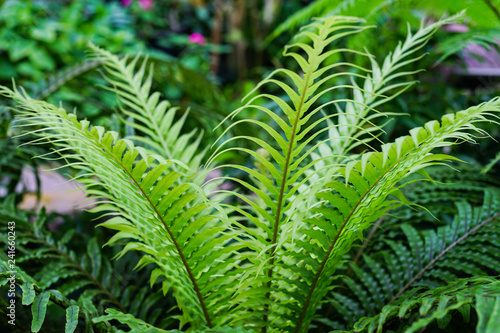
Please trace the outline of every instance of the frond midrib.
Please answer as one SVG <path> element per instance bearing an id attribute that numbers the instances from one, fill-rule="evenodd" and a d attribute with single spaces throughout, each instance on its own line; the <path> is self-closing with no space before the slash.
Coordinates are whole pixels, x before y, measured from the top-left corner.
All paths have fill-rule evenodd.
<path id="1" fill-rule="evenodd" d="M 199 302 L 201 307 L 206 321 L 209 328 L 212 328 L 212 324 L 202 295 L 197 282 L 181 248 L 172 232 L 161 214 L 149 196 L 137 180 L 129 171 L 123 163 L 104 145 L 99 141 L 98 141 L 103 149 L 113 158 L 132 180 L 139 189 L 143 195 L 149 203 L 162 223 L 164 227 L 168 233 L 176 249 L 187 272 L 190 280 L 196 293 Z"/>
<path id="2" fill-rule="evenodd" d="M 350 220 L 352 216 L 360 204 L 363 200 L 373 188 L 391 169 L 389 168 L 375 181 L 370 188 L 368 188 L 355 205 L 346 219 L 339 229 L 334 238 L 330 246 L 325 255 L 312 283 L 297 324 L 296 327 L 295 333 L 299 333 L 306 314 L 309 307 L 312 296 L 316 287 L 318 281 L 321 275 L 333 249 L 342 232 Z M 397 164 L 403 157 L 396 161 L 393 165 Z"/>
<path id="3" fill-rule="evenodd" d="M 283 203 L 285 188 L 287 181 L 289 165 L 292 163 L 290 161 L 293 150 L 292 150 L 294 143 L 298 124 L 300 119 L 306 93 L 309 88 L 308 86 L 312 73 L 313 62 L 309 60 L 309 70 L 307 74 L 297 111 L 289 142 L 287 154 L 284 165 L 283 174 L 279 195 L 277 205 L 276 215 L 273 228 L 273 237 L 271 244 L 275 244 L 271 249 L 270 267 L 267 276 L 268 278 L 267 287 L 270 288 L 272 283 L 274 256 L 276 252 L 276 245 L 278 233 L 281 211 Z M 264 321 L 267 323 L 268 316 L 265 310 Z M 264 296 L 268 299 L 270 298 L 270 291 Z M 264 326 L 261 331 L 266 333 L 266 327 Z M 315 51 L 315 56 L 317 59 L 317 55 Z M 268 307 L 267 302 L 265 307 Z"/>
<path id="4" fill-rule="evenodd" d="M 140 92 L 141 90 L 134 81 L 134 78 L 129 73 L 122 63 L 113 56 L 109 58 L 121 69 L 122 73 L 126 75 L 128 83 L 134 88 L 135 93 L 141 104 L 142 109 L 146 112 L 151 122 L 164 150 L 166 154 L 168 159 L 172 160 L 173 157 L 163 136 L 159 128 L 157 123 L 154 118 L 143 96 Z M 171 165 L 175 172 L 176 170 L 175 165 Z"/>
<path id="5" fill-rule="evenodd" d="M 111 301 L 116 305 L 117 305 L 120 310 L 125 313 L 129 313 L 118 300 L 113 296 L 109 290 L 105 287 L 96 279 L 85 269 L 68 255 L 66 253 L 44 239 L 29 231 L 26 231 L 28 235 L 33 237 L 45 245 L 58 253 L 66 259 L 71 262 L 71 264 L 75 267 L 81 272 L 99 288 L 104 294 L 108 296 Z"/>
<path id="6" fill-rule="evenodd" d="M 500 213 L 495 214 L 495 215 L 488 218 L 472 229 L 454 242 L 441 252 L 434 258 L 423 268 L 402 288 L 398 292 L 389 302 L 388 305 L 392 304 L 395 301 L 417 280 L 430 268 L 439 260 L 443 257 L 450 251 L 467 238 L 481 228 L 490 222 L 500 217 Z"/>

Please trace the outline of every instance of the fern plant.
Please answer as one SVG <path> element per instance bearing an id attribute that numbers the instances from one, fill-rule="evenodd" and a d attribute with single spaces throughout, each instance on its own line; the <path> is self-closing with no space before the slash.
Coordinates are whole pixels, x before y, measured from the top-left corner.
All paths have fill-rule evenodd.
<path id="1" fill-rule="evenodd" d="M 379 65 L 367 51 L 331 47 L 339 39 L 360 34 L 366 29 L 361 18 L 334 16 L 315 20 L 298 35 L 298 42 L 287 47 L 284 54 L 297 62 L 300 73 L 281 68 L 274 71 L 251 92 L 245 104 L 230 114 L 220 126 L 226 126 L 211 156 L 205 159 L 207 148 L 196 133 L 181 134 L 185 116 L 174 122 L 176 111 L 156 93 L 150 93 L 152 78 L 146 74 L 146 61 L 136 70 L 137 58 L 129 62 L 91 45 L 93 55 L 104 63 L 107 78 L 119 101 L 121 113 L 140 135 L 126 138 L 67 113 L 64 109 L 29 97 L 22 89 L 2 87 L 0 93 L 17 102 L 18 126 L 40 137 L 33 142 L 51 142 L 57 156 L 78 173 L 74 177 L 97 202 L 94 212 L 101 213 L 105 221 L 99 225 L 117 231 L 105 245 L 122 245 L 118 257 L 137 250 L 141 253 L 136 269 L 151 267 L 150 285 L 160 284 L 164 294 L 172 293 L 180 314 L 175 316 L 180 328 L 193 332 L 305 332 L 315 327 L 314 318 L 336 288 L 335 275 L 341 273 L 346 259 L 363 236 L 363 232 L 389 211 L 412 204 L 403 193 L 404 187 L 416 181 L 410 175 L 419 174 L 421 178 L 429 178 L 425 168 L 457 160 L 452 156 L 434 152 L 440 148 L 488 135 L 475 125 L 482 122 L 495 122 L 500 106 L 498 98 L 428 123 L 391 143 L 382 144 L 379 151 L 372 147 L 383 131 L 380 119 L 391 115 L 379 109 L 382 104 L 409 87 L 402 67 L 419 59 L 418 52 L 439 26 L 455 21 L 457 16 L 441 20 L 412 33 Z M 115 320 L 128 325 L 133 332 L 159 332 L 164 331 L 114 307 L 92 322 L 97 323 Z M 269 140 L 250 135 L 230 136 L 234 128 L 254 126 L 268 134 Z M 220 161 L 230 153 L 247 154 L 256 167 Z M 368 58 L 372 68 L 363 68 L 342 59 L 347 54 Z M 249 108 L 268 117 L 268 123 L 240 117 Z M 462 282 L 458 288 L 470 284 L 498 288 L 497 279 Z M 222 169 L 224 175 L 205 182 L 207 172 Z M 239 188 L 230 190 L 217 186 L 223 182 L 233 182 Z M 281 95 L 266 93 L 271 85 L 283 90 Z M 488 219 L 496 220 L 499 214 L 489 212 Z M 484 293 L 475 289 L 476 300 Z M 235 177 L 243 172 L 247 177 Z M 377 278 L 382 272 L 373 272 Z"/>

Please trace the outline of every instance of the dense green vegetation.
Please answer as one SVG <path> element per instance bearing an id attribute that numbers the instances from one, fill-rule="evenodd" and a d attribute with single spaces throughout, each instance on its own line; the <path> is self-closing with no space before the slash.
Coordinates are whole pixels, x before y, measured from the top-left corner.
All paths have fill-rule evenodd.
<path id="1" fill-rule="evenodd" d="M 0 113 L 0 237 L 5 245 L 0 270 L 2 331 L 20 332 L 496 332 L 500 317 L 500 261 L 499 86 L 500 1 L 355 0 L 337 1 L 113 1 L 93 0 L 64 2 L 7 0 L 0 6 L 0 94 L 3 98 Z M 47 188 L 47 177 L 74 182 L 85 197 Z M 77 208 L 55 207 L 64 195 Z M 8 316 L 14 299 L 15 318 Z"/>

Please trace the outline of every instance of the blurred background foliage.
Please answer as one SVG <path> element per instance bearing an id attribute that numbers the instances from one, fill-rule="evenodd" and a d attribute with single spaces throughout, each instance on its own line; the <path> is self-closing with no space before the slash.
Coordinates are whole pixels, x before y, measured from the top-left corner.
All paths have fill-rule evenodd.
<path id="1" fill-rule="evenodd" d="M 106 82 L 99 73 L 101 64 L 87 57 L 87 46 L 89 41 L 115 54 L 146 57 L 154 69 L 154 87 L 179 108 L 178 117 L 188 111 L 187 128 L 203 130 L 206 144 L 213 143 L 222 130 L 213 130 L 220 121 L 241 104 L 241 98 L 251 91 L 259 81 L 277 67 L 293 68 L 293 62 L 282 56 L 283 48 L 302 26 L 315 17 L 334 14 L 360 16 L 379 28 L 366 31 L 342 46 L 368 50 L 379 61 L 405 37 L 408 29 L 415 31 L 422 20 L 430 22 L 444 15 L 467 9 L 465 21 L 439 31 L 431 42 L 425 46 L 426 56 L 406 69 L 411 74 L 404 79 L 419 81 L 407 91 L 382 107 L 382 111 L 400 113 L 398 117 L 386 126 L 383 141 L 390 141 L 427 121 L 440 118 L 442 114 L 467 108 L 500 95 L 500 58 L 498 54 L 500 35 L 500 0 L 253 0 L 140 0 L 113 1 L 109 0 L 0 0 L 0 85 L 10 85 L 12 79 L 32 96 L 59 104 L 98 125 L 117 131 L 122 135 L 137 135 L 131 126 L 126 126 L 116 111 L 119 106 L 114 92 L 101 88 Z M 13 126 L 13 114 L 3 100 L 0 107 L 0 202 L 7 198 L 22 208 L 27 195 L 35 196 L 39 207 L 45 194 L 41 190 L 40 160 L 31 158 L 48 150 L 45 146 L 22 146 L 23 142 L 14 136 L 20 131 Z M 479 168 L 489 163 L 490 175 L 498 175 L 498 143 L 500 136 L 498 125 L 485 126 L 494 140 L 482 140 L 476 145 L 460 145 L 451 152 L 458 157 L 471 162 Z M 86 230 L 92 217 L 87 213 L 50 225 L 55 238 L 71 229 Z M 77 235 L 78 242 L 65 244 L 65 250 L 85 253 L 87 240 L 96 236 L 100 244 L 109 236 L 102 230 L 93 236 Z M 368 65 L 366 58 L 351 58 L 361 66 Z M 239 117 L 258 117 L 250 110 L 245 110 Z M 238 161 L 252 167 L 254 161 Z M 322 98 L 333 99 L 333 92 Z M 119 278 L 132 284 L 129 277 Z M 224 156 L 228 160 L 242 157 Z M 123 281 L 122 291 L 128 287 Z M 281 94 L 278 90 L 269 93 Z"/>

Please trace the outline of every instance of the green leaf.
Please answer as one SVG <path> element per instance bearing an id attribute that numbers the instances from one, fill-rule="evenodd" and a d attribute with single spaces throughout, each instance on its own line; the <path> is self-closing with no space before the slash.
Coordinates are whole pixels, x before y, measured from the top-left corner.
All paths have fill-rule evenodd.
<path id="1" fill-rule="evenodd" d="M 38 332 L 41 328 L 44 321 L 47 309 L 48 304 L 50 299 L 50 292 L 43 292 L 36 296 L 34 302 L 32 306 L 32 316 L 33 316 L 31 328 L 32 332 Z"/>
<path id="2" fill-rule="evenodd" d="M 75 304 L 71 304 L 66 310 L 66 316 L 65 333 L 73 333 L 75 330 L 78 324 L 79 307 Z"/>
<path id="3" fill-rule="evenodd" d="M 498 332 L 499 325 L 500 321 L 500 296 L 498 296 L 499 290 L 496 292 L 497 296 L 494 294 L 490 295 L 485 293 L 482 289 L 476 296 L 476 302 L 475 306 L 478 317 L 478 322 L 476 328 L 476 333 L 494 333 Z"/>
<path id="4" fill-rule="evenodd" d="M 34 284 L 26 282 L 21 285 L 22 293 L 22 304 L 25 305 L 30 305 L 33 301 L 36 295 L 34 288 Z"/>

